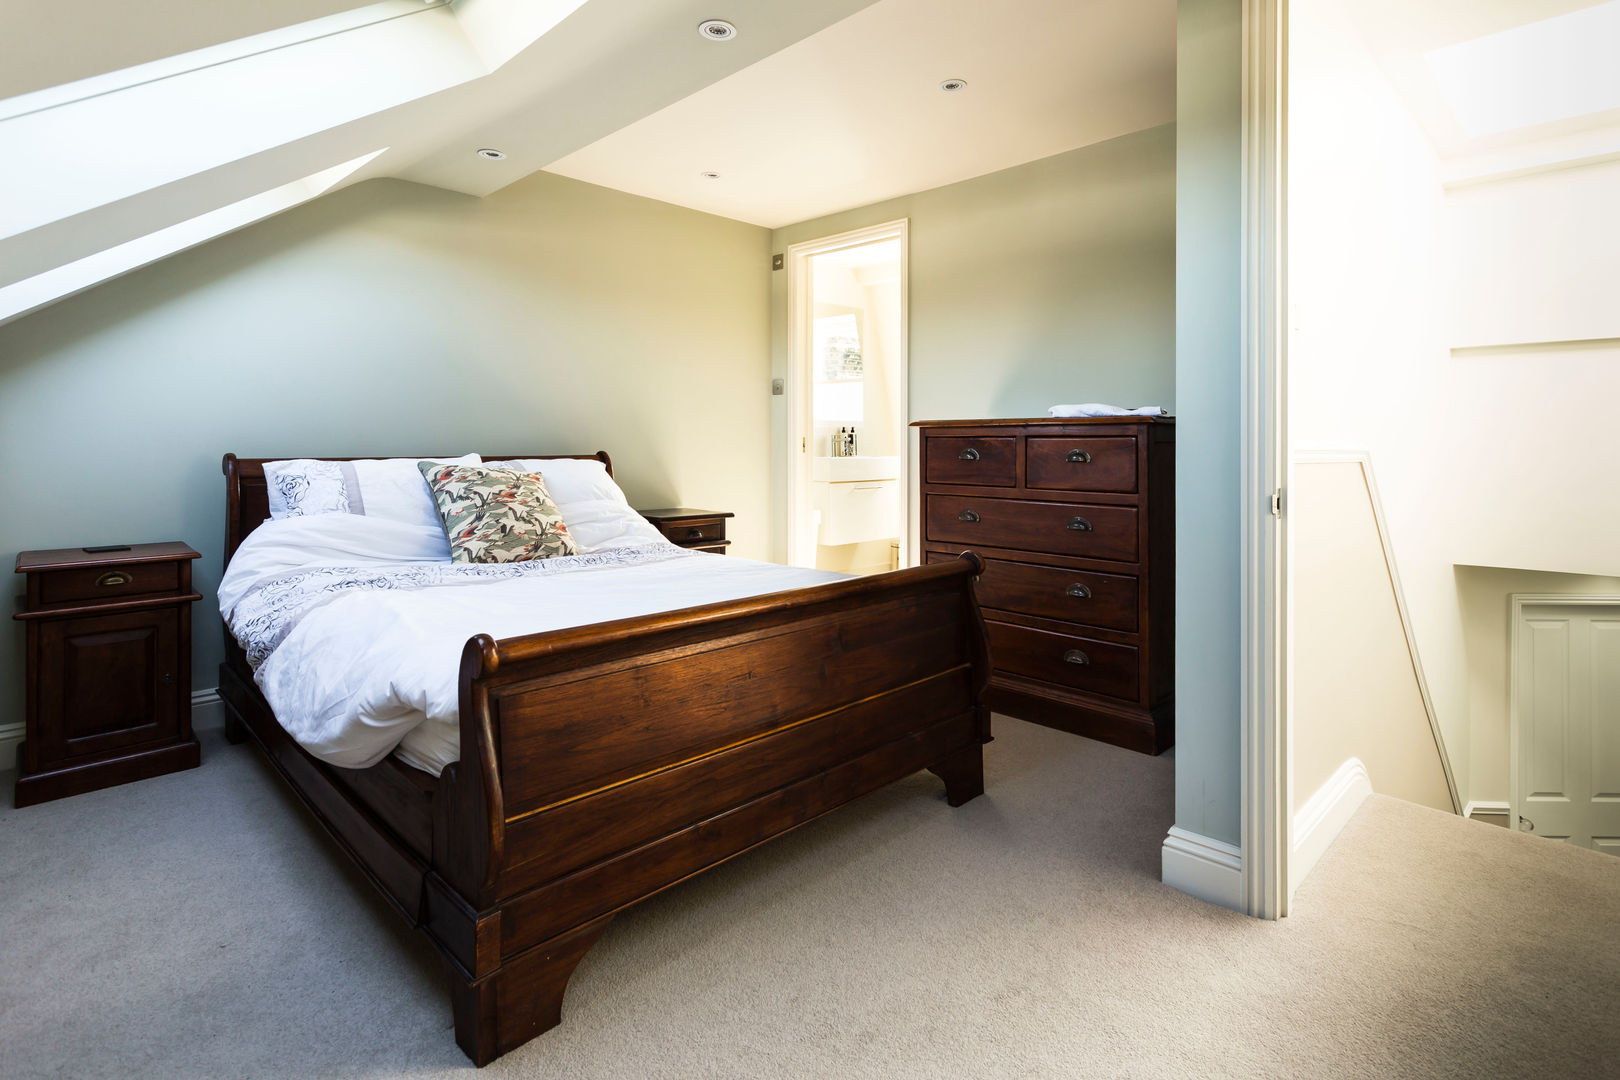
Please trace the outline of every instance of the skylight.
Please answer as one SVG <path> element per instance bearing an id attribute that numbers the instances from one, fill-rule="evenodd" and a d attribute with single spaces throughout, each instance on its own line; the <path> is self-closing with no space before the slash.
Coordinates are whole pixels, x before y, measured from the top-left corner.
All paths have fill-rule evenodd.
<path id="1" fill-rule="evenodd" d="M 1433 51 L 1424 56 L 1450 109 L 1467 137 L 1476 138 L 1620 108 L 1620 64 L 1615 61 L 1616 43 L 1620 41 L 1620 0 L 1612 1 Z"/>
<path id="2" fill-rule="evenodd" d="M 153 232 L 0 288 L 0 323 L 180 251 L 261 220 L 325 193 L 382 153 L 387 147 Z"/>

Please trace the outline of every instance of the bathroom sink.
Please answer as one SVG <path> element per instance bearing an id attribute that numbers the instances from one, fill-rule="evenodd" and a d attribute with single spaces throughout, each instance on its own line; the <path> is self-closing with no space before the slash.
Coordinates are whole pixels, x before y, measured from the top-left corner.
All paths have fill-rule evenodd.
<path id="1" fill-rule="evenodd" d="M 857 455 L 845 457 L 815 457 L 812 464 L 812 481 L 851 482 L 893 480 L 898 477 L 898 456 Z"/>

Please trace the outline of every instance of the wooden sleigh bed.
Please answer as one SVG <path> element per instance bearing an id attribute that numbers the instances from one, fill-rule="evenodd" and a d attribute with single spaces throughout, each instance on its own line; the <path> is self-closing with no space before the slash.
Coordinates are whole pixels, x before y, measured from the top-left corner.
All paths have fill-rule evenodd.
<path id="1" fill-rule="evenodd" d="M 977 702 L 989 676 L 985 631 L 972 593 L 978 558 L 966 552 L 960 560 L 780 593 L 497 641 L 481 634 L 465 643 L 460 662 L 460 758 L 435 778 L 391 757 L 360 771 L 328 766 L 304 751 L 278 723 L 230 634 L 219 681 L 232 742 L 250 736 L 310 810 L 396 909 L 433 942 L 449 969 L 456 1042 L 480 1066 L 558 1024 L 568 977 L 617 911 L 904 776 L 927 768 L 942 779 L 953 807 L 982 793 L 982 744 L 989 739 L 988 716 Z M 227 455 L 227 564 L 244 537 L 270 516 L 262 460 Z"/>

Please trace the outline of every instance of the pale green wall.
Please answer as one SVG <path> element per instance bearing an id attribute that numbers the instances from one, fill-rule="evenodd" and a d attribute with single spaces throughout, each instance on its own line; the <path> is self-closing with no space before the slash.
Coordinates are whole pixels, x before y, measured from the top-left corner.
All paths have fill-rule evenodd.
<path id="1" fill-rule="evenodd" d="M 1097 401 L 1174 408 L 1175 126 L 1165 125 L 962 182 L 778 229 L 771 236 L 772 252 L 785 252 L 788 245 L 900 218 L 910 219 L 909 331 L 910 350 L 909 415 L 914 419 L 1041 416 L 1055 403 Z M 772 448 L 779 558 L 786 557 L 785 397 L 774 399 Z M 775 376 L 788 377 L 786 272 L 776 272 L 772 284 L 772 363 Z"/>
<path id="2" fill-rule="evenodd" d="M 633 503 L 711 506 L 734 511 L 735 552 L 762 557 L 768 553 L 768 235 L 767 230 L 539 173 L 482 200 L 397 181 L 366 182 L 115 281 L 0 329 L 0 556 L 9 564 L 19 549 L 181 539 L 205 553 L 196 570 L 207 599 L 197 605 L 194 686 L 213 687 L 223 639 L 211 591 L 219 576 L 224 517 L 223 452 L 247 456 L 609 451 Z M 0 621 L 0 725 L 22 719 L 20 623 Z"/>
<path id="3" fill-rule="evenodd" d="M 1239 366 L 1241 157 L 1241 0 L 1180 0 L 1178 7 L 1176 217 L 1177 555 L 1176 824 L 1185 830 L 1237 845 L 1240 831 L 1239 609 Z"/>

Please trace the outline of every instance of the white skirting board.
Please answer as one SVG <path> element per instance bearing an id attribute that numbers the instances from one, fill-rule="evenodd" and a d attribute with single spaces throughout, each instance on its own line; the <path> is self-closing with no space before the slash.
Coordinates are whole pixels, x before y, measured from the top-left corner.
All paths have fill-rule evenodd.
<path id="1" fill-rule="evenodd" d="M 192 722 L 193 730 L 223 727 L 225 716 L 224 706 L 215 687 L 202 690 L 194 691 L 191 696 Z M 16 748 L 23 741 L 26 725 L 22 722 L 0 725 L 0 772 L 16 768 Z"/>
<path id="2" fill-rule="evenodd" d="M 1297 889 L 1362 803 L 1373 791 L 1367 770 L 1359 759 L 1352 757 L 1343 763 L 1328 780 L 1294 814 L 1294 840 L 1288 863 L 1290 895 Z"/>
<path id="3" fill-rule="evenodd" d="M 191 697 L 193 730 L 216 728 L 223 728 L 225 720 L 225 707 L 215 687 L 202 690 L 194 691 Z"/>
<path id="4" fill-rule="evenodd" d="M 1242 912 L 1246 911 L 1242 854 L 1240 847 L 1172 826 L 1162 848 L 1161 874 L 1164 883 L 1205 901 Z"/>

